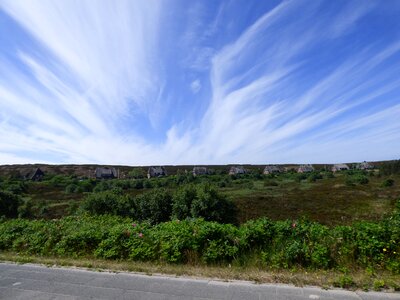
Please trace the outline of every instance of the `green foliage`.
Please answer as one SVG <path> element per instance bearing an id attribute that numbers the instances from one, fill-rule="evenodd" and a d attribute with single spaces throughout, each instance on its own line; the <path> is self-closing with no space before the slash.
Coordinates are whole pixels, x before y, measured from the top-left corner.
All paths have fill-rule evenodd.
<path id="1" fill-rule="evenodd" d="M 0 219 L 0 251 L 12 251 L 40 255 L 53 255 L 74 257 L 93 256 L 109 259 L 123 259 L 144 261 L 148 260 L 175 263 L 194 263 L 217 264 L 237 261 L 246 263 L 246 257 L 252 256 L 270 267 L 289 268 L 301 267 L 315 269 L 330 269 L 347 270 L 356 266 L 371 269 L 385 269 L 400 274 L 399 262 L 400 258 L 400 213 L 397 209 L 392 215 L 382 222 L 361 222 L 351 226 L 340 226 L 331 228 L 303 219 L 295 221 L 272 221 L 266 218 L 250 221 L 238 227 L 230 224 L 224 224 L 198 219 L 175 220 L 152 225 L 152 220 L 137 223 L 127 218 L 107 215 L 97 216 L 82 215 L 55 220 Z M 335 282 L 335 286 L 350 287 L 355 283 L 345 270 L 343 275 Z M 163 203 L 167 194 L 161 190 L 154 194 L 148 194 L 147 200 Z M 384 284 L 376 283 L 377 287 Z"/>
<path id="2" fill-rule="evenodd" d="M 192 185 L 188 185 L 180 188 L 175 192 L 173 196 L 172 213 L 172 218 L 175 219 L 183 220 L 192 216 L 191 213 L 191 209 L 192 203 L 195 198 L 197 198 L 197 192 L 194 186 Z"/>
<path id="3" fill-rule="evenodd" d="M 137 179 L 141 179 L 145 177 L 145 173 L 143 169 L 141 168 L 133 168 L 128 174 L 129 177 L 132 178 Z"/>
<path id="4" fill-rule="evenodd" d="M 27 184 L 23 181 L 15 181 L 17 182 L 12 182 L 6 183 L 3 185 L 5 190 L 10 192 L 14 194 L 21 194 L 25 192 L 26 192 L 27 186 Z"/>
<path id="5" fill-rule="evenodd" d="M 7 191 L 1 191 L 0 189 L 0 216 L 4 216 L 10 218 L 16 217 L 18 214 L 18 207 L 21 203 L 22 201 L 20 197 L 11 192 Z"/>
<path id="6" fill-rule="evenodd" d="M 191 215 L 194 218 L 203 218 L 209 221 L 216 221 L 222 223 L 236 223 L 236 208 L 232 202 L 228 200 L 226 196 L 219 194 L 215 187 L 208 185 L 202 185 L 197 188 L 197 197 L 193 199 L 190 209 Z"/>
<path id="7" fill-rule="evenodd" d="M 70 176 L 60 175 L 56 175 L 47 180 L 47 183 L 54 187 L 65 187 L 70 184 L 74 183 L 77 181 L 76 178 Z"/>
<path id="8" fill-rule="evenodd" d="M 330 248 L 330 237 L 328 227 L 303 219 L 297 222 L 283 221 L 279 221 L 274 224 L 273 231 L 273 238 L 267 249 L 262 252 L 262 258 L 265 263 L 275 267 L 280 267 L 289 268 L 298 265 L 315 268 L 326 268 L 331 267 L 334 263 L 331 257 Z"/>
<path id="9" fill-rule="evenodd" d="M 358 176 L 354 176 L 355 183 L 356 181 L 359 184 L 367 184 L 369 183 L 369 179 L 364 175 L 356 175 Z"/>
<path id="10" fill-rule="evenodd" d="M 334 286 L 342 288 L 350 288 L 354 286 L 355 284 L 354 280 L 353 279 L 350 275 L 345 274 L 341 276 L 333 283 Z"/>
<path id="11" fill-rule="evenodd" d="M 131 187 L 135 189 L 143 189 L 144 187 L 144 182 L 148 183 L 150 181 L 146 180 L 144 181 L 140 179 L 138 179 L 131 182 Z M 151 183 L 150 186 L 151 188 Z"/>
<path id="12" fill-rule="evenodd" d="M 67 194 L 77 193 L 79 191 L 79 187 L 75 184 L 68 184 L 70 185 L 66 186 L 65 191 L 66 195 Z"/>
<path id="13" fill-rule="evenodd" d="M 379 291 L 385 287 L 385 281 L 382 279 L 376 279 L 375 281 L 374 279 L 373 287 L 375 291 Z"/>
<path id="14" fill-rule="evenodd" d="M 345 180 L 346 185 L 351 186 L 353 186 L 357 184 L 361 184 L 364 185 L 369 183 L 369 180 L 367 176 L 362 171 L 358 171 L 350 170 L 351 171 L 347 171 L 346 182 Z"/>
<path id="15" fill-rule="evenodd" d="M 27 198 L 22 200 L 19 207 L 18 208 L 18 217 L 23 218 L 30 218 L 34 216 L 33 209 L 34 204 L 32 200 L 29 198 Z"/>
<path id="16" fill-rule="evenodd" d="M 272 240 L 275 233 L 274 223 L 266 218 L 263 218 L 255 220 L 251 220 L 247 222 L 241 226 L 241 239 L 243 246 L 247 249 L 254 249 L 258 248 L 260 249 L 264 249 L 270 245 Z"/>
<path id="17" fill-rule="evenodd" d="M 308 175 L 307 180 L 310 182 L 315 182 L 320 179 L 322 179 L 322 175 L 320 173 L 316 172 L 312 172 L 312 173 Z"/>
<path id="18" fill-rule="evenodd" d="M 132 208 L 134 207 L 133 202 L 128 196 L 121 195 L 121 194 L 115 191 L 106 191 L 90 194 L 85 198 L 81 205 L 81 209 L 93 215 L 103 215 L 107 214 L 116 215 L 127 216 L 133 213 Z"/>
<path id="19" fill-rule="evenodd" d="M 266 179 L 264 182 L 264 186 L 267 187 L 277 186 L 279 185 L 278 182 L 274 181 L 276 180 Z"/>
<path id="20" fill-rule="evenodd" d="M 222 223 L 237 223 L 235 205 L 224 196 L 219 193 L 218 192 L 215 187 L 205 184 L 196 187 L 192 185 L 185 186 L 177 190 L 173 196 L 172 213 L 172 218 L 182 220 L 188 218 L 203 218 L 209 221 L 216 221 Z"/>
<path id="21" fill-rule="evenodd" d="M 382 164 L 380 167 L 380 173 L 384 175 L 387 175 L 400 174 L 400 160 L 396 160 L 394 161 L 390 161 L 382 163 Z"/>
<path id="22" fill-rule="evenodd" d="M 394 185 L 394 180 L 392 179 L 387 179 L 383 181 L 382 186 L 383 187 L 390 187 Z"/>
<path id="23" fill-rule="evenodd" d="M 235 205 L 225 197 L 219 194 L 216 189 L 207 185 L 203 185 L 196 188 L 193 186 L 186 186 L 178 190 L 172 198 L 170 192 L 164 189 L 156 189 L 138 195 L 134 198 L 126 195 L 122 195 L 122 190 L 118 190 L 114 189 L 90 194 L 85 198 L 81 206 L 82 210 L 92 215 L 101 215 L 108 214 L 124 216 L 129 216 L 140 221 L 148 221 L 152 224 L 168 221 L 172 218 L 181 219 L 190 218 L 203 218 L 224 223 L 236 223 L 236 214 Z"/>
<path id="24" fill-rule="evenodd" d="M 167 190 L 161 189 L 156 189 L 149 192 L 138 195 L 134 200 L 134 205 L 135 209 L 134 218 L 140 221 L 146 220 L 150 222 L 151 224 L 155 224 L 169 220 L 171 215 L 172 209 L 172 198 L 170 194 Z"/>

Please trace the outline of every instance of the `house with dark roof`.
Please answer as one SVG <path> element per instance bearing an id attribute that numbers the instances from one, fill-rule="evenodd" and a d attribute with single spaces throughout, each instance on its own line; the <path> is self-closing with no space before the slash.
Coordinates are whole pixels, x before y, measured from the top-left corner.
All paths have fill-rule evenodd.
<path id="1" fill-rule="evenodd" d="M 156 177 L 160 177 L 167 176 L 167 173 L 165 167 L 161 166 L 152 166 L 148 168 L 147 177 L 149 178 Z"/>
<path id="2" fill-rule="evenodd" d="M 346 164 L 336 164 L 334 165 L 333 165 L 331 170 L 333 171 L 331 172 L 336 172 L 341 171 L 348 170 L 350 169 L 348 165 Z"/>
<path id="3" fill-rule="evenodd" d="M 42 180 L 43 176 L 45 175 L 43 171 L 39 168 L 35 168 L 35 169 L 30 170 L 26 172 L 23 176 L 24 179 L 27 180 L 38 181 Z"/>
<path id="4" fill-rule="evenodd" d="M 269 165 L 265 166 L 265 167 L 263 171 L 263 174 L 268 175 L 266 174 L 270 174 L 279 173 L 283 171 L 279 166 L 275 165 Z"/>
<path id="5" fill-rule="evenodd" d="M 229 175 L 235 175 L 246 174 L 247 172 L 247 170 L 242 166 L 232 166 L 229 171 Z"/>
<path id="6" fill-rule="evenodd" d="M 109 179 L 118 178 L 118 172 L 115 168 L 99 167 L 95 169 L 95 175 L 96 179 Z"/>
<path id="7" fill-rule="evenodd" d="M 201 175 L 207 175 L 208 173 L 208 171 L 206 167 L 194 167 L 193 170 L 193 172 L 192 170 L 194 176 Z"/>
<path id="8" fill-rule="evenodd" d="M 313 172 L 314 170 L 313 166 L 309 164 L 304 164 L 306 165 L 300 165 L 298 169 L 297 170 L 298 173 L 304 173 Z"/>

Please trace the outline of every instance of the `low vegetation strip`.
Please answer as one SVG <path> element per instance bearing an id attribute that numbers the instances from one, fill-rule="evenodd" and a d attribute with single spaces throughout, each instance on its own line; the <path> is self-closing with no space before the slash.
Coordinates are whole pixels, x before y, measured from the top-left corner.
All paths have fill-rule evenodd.
<path id="1" fill-rule="evenodd" d="M 45 256 L 76 257 L 92 256 L 106 259 L 213 265 L 217 264 L 251 265 L 288 269 L 298 267 L 312 269 L 347 269 L 358 267 L 389 271 L 395 274 L 400 274 L 400 200 L 396 210 L 382 222 L 359 222 L 349 226 L 338 226 L 330 228 L 315 222 L 304 219 L 296 221 L 272 221 L 266 218 L 250 221 L 238 226 L 207 221 L 199 219 L 174 220 L 153 225 L 148 222 L 137 223 L 128 218 L 107 215 L 97 216 L 80 215 L 53 220 L 1 219 L 0 224 L 0 250 Z"/>

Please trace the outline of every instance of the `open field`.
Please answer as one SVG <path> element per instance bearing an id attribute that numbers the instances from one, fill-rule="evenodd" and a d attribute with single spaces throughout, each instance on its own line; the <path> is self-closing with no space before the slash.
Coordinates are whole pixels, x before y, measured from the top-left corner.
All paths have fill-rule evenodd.
<path id="1" fill-rule="evenodd" d="M 92 174 L 96 166 L 40 166 L 48 171 L 45 180 L 38 182 L 24 182 L 24 188 L 21 194 L 25 199 L 31 199 L 32 205 L 42 212 L 40 217 L 51 218 L 57 218 L 69 214 L 72 208 L 78 206 L 86 196 L 100 186 L 97 190 L 103 190 L 121 187 L 123 193 L 133 196 L 147 192 L 157 187 L 163 187 L 173 192 L 180 187 L 189 184 L 200 184 L 207 182 L 215 185 L 219 191 L 233 201 L 237 205 L 239 222 L 266 216 L 273 220 L 296 219 L 305 216 L 312 220 L 328 225 L 349 224 L 358 220 L 378 220 L 393 209 L 396 200 L 400 194 L 400 174 L 382 175 L 377 171 L 364 173 L 369 183 L 364 184 L 352 183 L 352 179 L 355 175 L 348 172 L 328 173 L 321 172 L 321 179 L 310 181 L 307 176 L 299 177 L 298 174 L 289 173 L 274 175 L 259 175 L 262 166 L 251 166 L 252 175 L 248 175 L 232 177 L 224 174 L 228 166 L 209 166 L 219 171 L 220 175 L 199 176 L 195 178 L 184 175 L 184 170 L 190 170 L 189 166 L 169 167 L 168 171 L 171 175 L 165 178 L 145 179 L 137 179 L 127 178 L 129 173 L 129 167 L 122 168 L 125 179 L 100 180 L 90 179 L 87 188 L 71 192 L 66 191 L 69 185 L 79 186 L 84 180 L 79 175 Z M 3 185 L 19 183 L 20 180 L 4 180 L 11 174 L 28 167 L 15 166 L 11 169 L 1 165 L 0 172 L 3 176 Z M 387 187 L 382 184 L 389 178 L 394 180 L 394 185 Z M 54 179 L 55 171 L 71 175 L 57 175 L 58 180 Z"/>

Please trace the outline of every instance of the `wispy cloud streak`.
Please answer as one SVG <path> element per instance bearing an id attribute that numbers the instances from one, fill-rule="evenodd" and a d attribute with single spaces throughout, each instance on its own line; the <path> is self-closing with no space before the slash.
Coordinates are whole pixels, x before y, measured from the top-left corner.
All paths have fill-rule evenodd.
<path id="1" fill-rule="evenodd" d="M 268 9 L 253 21 L 234 28 L 231 21 L 238 13 L 225 4 L 206 9 L 201 1 L 191 7 L 172 2 L 148 1 L 14 1 L 2 0 L 0 8 L 14 20 L 9 26 L 28 35 L 32 41 L 16 39 L 14 48 L 0 50 L 0 159 L 5 163 L 41 161 L 57 163 L 110 163 L 133 164 L 315 162 L 330 162 L 369 159 L 390 159 L 398 155 L 400 124 L 399 120 L 400 68 L 395 62 L 400 58 L 400 45 L 394 32 L 379 40 L 366 36 L 353 43 L 354 36 L 361 36 L 369 24 L 362 21 L 371 17 L 377 25 L 381 21 L 375 0 L 364 6 L 355 0 L 331 6 L 317 1 L 284 1 Z M 169 12 L 175 9 L 181 13 L 188 12 L 190 20 L 175 19 Z M 6 53 L 14 52 L 11 59 Z"/>

